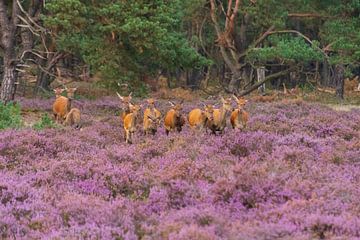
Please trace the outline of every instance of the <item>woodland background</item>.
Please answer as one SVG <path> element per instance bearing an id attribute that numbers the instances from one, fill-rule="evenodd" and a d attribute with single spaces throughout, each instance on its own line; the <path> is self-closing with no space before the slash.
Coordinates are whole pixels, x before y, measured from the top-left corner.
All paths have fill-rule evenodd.
<path id="1" fill-rule="evenodd" d="M 88 82 L 92 85 L 112 92 L 116 90 L 121 93 L 133 91 L 139 96 L 144 96 L 152 90 L 158 91 L 163 84 L 170 88 L 179 87 L 190 89 L 199 89 L 209 94 L 215 94 L 221 91 L 243 95 L 259 86 L 258 81 L 268 81 L 267 88 L 282 89 L 284 83 L 289 88 L 298 87 L 309 90 L 327 87 L 335 88 L 337 97 L 343 98 L 345 77 L 352 78 L 359 74 L 360 44 L 360 0 L 316 0 L 225 0 L 176 0 L 98 1 L 66 0 L 62 1 L 24 0 L 2 1 L 0 3 L 1 53 L 1 100 L 6 102 L 14 99 L 15 92 L 20 95 L 43 95 L 53 88 L 74 81 Z M 89 86 L 87 95 L 95 95 L 100 93 L 92 93 Z"/>

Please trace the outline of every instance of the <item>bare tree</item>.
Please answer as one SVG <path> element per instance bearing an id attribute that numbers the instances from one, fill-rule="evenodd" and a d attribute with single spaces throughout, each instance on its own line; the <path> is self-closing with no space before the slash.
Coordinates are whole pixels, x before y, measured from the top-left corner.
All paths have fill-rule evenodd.
<path id="1" fill-rule="evenodd" d="M 238 13 L 239 8 L 240 0 L 236 0 L 234 4 L 232 0 L 228 0 L 228 8 L 226 12 L 226 19 L 225 23 L 224 30 L 222 30 L 218 21 L 217 16 L 218 7 L 215 0 L 210 0 L 210 5 L 211 7 L 210 12 L 212 21 L 214 25 L 217 36 L 217 42 L 219 45 L 221 54 L 227 67 L 231 70 L 231 79 L 228 88 L 229 91 L 234 93 L 237 92 L 237 85 L 241 77 L 241 66 L 238 60 L 239 56 L 238 52 L 235 47 L 233 38 L 234 34 L 235 20 Z"/>

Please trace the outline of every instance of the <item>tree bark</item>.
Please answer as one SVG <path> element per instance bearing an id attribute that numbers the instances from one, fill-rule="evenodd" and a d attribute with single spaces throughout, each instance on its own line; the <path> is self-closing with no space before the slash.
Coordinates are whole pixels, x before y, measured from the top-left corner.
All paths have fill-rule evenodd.
<path id="1" fill-rule="evenodd" d="M 235 46 L 233 37 L 234 33 L 235 21 L 238 11 L 240 3 L 240 0 L 236 0 L 233 7 L 233 1 L 229 0 L 228 5 L 224 30 L 222 31 L 216 15 L 217 7 L 215 0 L 210 0 L 210 14 L 217 36 L 217 42 L 220 48 L 220 52 L 225 63 L 228 68 L 231 72 L 231 79 L 226 90 L 232 93 L 237 93 L 239 87 L 239 83 L 242 76 L 241 71 L 241 66 L 238 61 L 239 57 Z"/>
<path id="2" fill-rule="evenodd" d="M 338 64 L 335 66 L 335 70 L 334 81 L 336 85 L 336 97 L 340 99 L 344 99 L 344 76 L 345 70 L 343 65 L 342 64 Z"/>
<path id="3" fill-rule="evenodd" d="M 327 61 L 323 61 L 322 63 L 321 72 L 321 85 L 326 86 L 330 86 L 330 70 L 329 65 Z"/>
<path id="4" fill-rule="evenodd" d="M 265 67 L 260 67 L 256 69 L 257 71 L 257 81 L 259 82 L 263 82 L 265 78 Z M 264 94 L 265 92 L 265 84 L 261 84 L 263 85 L 260 85 L 258 89 L 261 94 Z"/>
<path id="5" fill-rule="evenodd" d="M 5 104 L 10 101 L 14 100 L 15 90 L 15 84 L 17 77 L 17 73 L 15 64 L 10 61 L 6 60 L 4 66 L 4 71 L 1 89 L 1 99 Z"/>
<path id="6" fill-rule="evenodd" d="M 4 51 L 4 72 L 3 77 L 0 94 L 0 100 L 6 103 L 10 101 L 14 100 L 15 90 L 15 83 L 17 79 L 16 66 L 16 38 L 16 32 L 18 21 L 18 14 L 19 10 L 16 0 L 12 1 L 12 5 L 11 16 L 8 16 L 8 9 L 10 4 L 4 4 L 8 1 L 0 0 L 0 27 L 2 32 L 1 39 L 1 47 Z"/>

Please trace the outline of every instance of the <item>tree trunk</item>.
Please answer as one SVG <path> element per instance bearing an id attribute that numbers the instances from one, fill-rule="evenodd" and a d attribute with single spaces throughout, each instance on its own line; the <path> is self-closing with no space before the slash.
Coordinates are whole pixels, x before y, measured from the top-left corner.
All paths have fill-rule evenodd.
<path id="1" fill-rule="evenodd" d="M 22 49 L 24 53 L 25 51 L 24 58 L 24 59 L 28 59 L 31 55 L 32 54 L 28 51 L 31 51 L 33 47 L 33 37 L 31 31 L 27 29 L 22 29 L 21 32 L 21 37 Z"/>
<path id="2" fill-rule="evenodd" d="M 330 86 L 330 70 L 329 65 L 327 61 L 323 61 L 321 71 L 321 85 L 326 86 Z"/>
<path id="3" fill-rule="evenodd" d="M 344 99 L 344 74 L 345 70 L 343 65 L 341 64 L 337 64 L 335 67 L 334 81 L 336 85 L 336 97 L 340 99 Z"/>
<path id="4" fill-rule="evenodd" d="M 18 14 L 19 10 L 17 2 L 15 1 L 5 3 L 4 1 L 0 1 L 0 23 L 1 37 L 1 41 L 0 45 L 3 50 L 4 54 L 4 70 L 2 83 L 1 88 L 0 96 L 0 100 L 6 103 L 10 101 L 14 100 L 15 90 L 15 83 L 17 79 L 16 64 L 16 32 L 18 21 Z M 12 4 L 11 15 L 8 15 L 9 11 L 10 4 Z"/>
<path id="5" fill-rule="evenodd" d="M 1 88 L 1 99 L 5 104 L 10 101 L 14 100 L 15 92 L 15 84 L 17 77 L 16 66 L 12 61 L 12 59 L 6 59 L 4 65 L 4 70 Z"/>
<path id="6" fill-rule="evenodd" d="M 231 73 L 231 79 L 228 85 L 228 91 L 232 93 L 237 93 L 239 88 L 239 84 L 241 77 L 242 74 L 241 73 L 239 70 L 233 70 Z"/>
<path id="7" fill-rule="evenodd" d="M 260 67 L 256 69 L 257 71 L 257 82 L 263 82 L 265 78 L 265 67 Z M 262 84 L 258 89 L 261 94 L 265 94 L 265 84 Z"/>

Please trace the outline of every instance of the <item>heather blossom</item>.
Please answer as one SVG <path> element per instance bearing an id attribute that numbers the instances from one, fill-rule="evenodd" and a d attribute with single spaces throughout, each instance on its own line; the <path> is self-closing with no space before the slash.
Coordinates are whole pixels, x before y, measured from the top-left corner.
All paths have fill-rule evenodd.
<path id="1" fill-rule="evenodd" d="M 83 112 L 84 123 L 81 132 L 68 127 L 38 130 L 27 127 L 16 130 L 5 130 L 0 132 L 0 238 L 5 239 L 273 239 L 309 239 L 326 238 L 355 239 L 360 238 L 360 189 L 360 111 L 338 112 L 322 105 L 309 103 L 249 103 L 246 109 L 251 115 L 245 130 L 234 130 L 228 126 L 223 135 L 215 136 L 204 131 L 193 132 L 186 126 L 183 131 L 166 136 L 164 126 L 160 127 L 155 136 L 144 136 L 138 131 L 133 138 L 133 145 L 126 144 L 123 138 L 124 133 L 120 119 L 120 104 L 117 98 L 107 97 L 99 100 L 76 100 L 73 104 Z M 51 101 L 44 99 L 19 99 L 23 111 L 51 112 Z M 165 101 L 159 101 L 158 108 L 164 114 L 171 106 Z M 184 113 L 200 104 L 196 102 L 184 103 Z M 209 100 L 204 103 L 216 104 Z"/>

